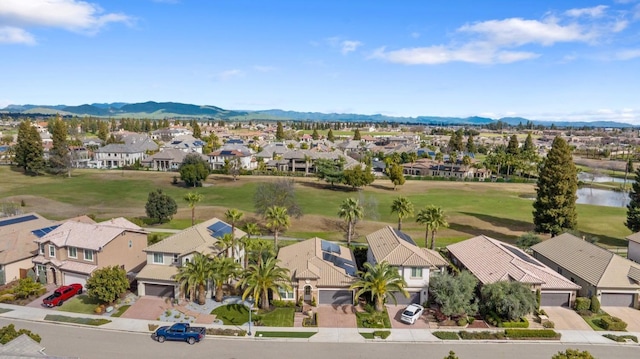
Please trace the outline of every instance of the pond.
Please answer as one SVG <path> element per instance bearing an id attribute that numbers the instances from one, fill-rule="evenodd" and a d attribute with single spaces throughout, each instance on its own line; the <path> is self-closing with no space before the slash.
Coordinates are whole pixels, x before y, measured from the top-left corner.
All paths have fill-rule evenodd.
<path id="1" fill-rule="evenodd" d="M 577 194 L 578 198 L 576 203 L 585 204 L 614 207 L 626 207 L 630 200 L 627 192 L 618 192 L 610 190 L 588 188 L 584 187 L 577 190 Z"/>
<path id="2" fill-rule="evenodd" d="M 578 175 L 578 180 L 588 184 L 592 182 L 599 183 L 607 182 L 612 183 L 624 183 L 624 178 L 617 178 L 605 175 L 599 174 L 593 174 L 585 172 L 579 172 Z M 627 182 L 632 183 L 635 177 L 633 173 L 628 176 Z"/>

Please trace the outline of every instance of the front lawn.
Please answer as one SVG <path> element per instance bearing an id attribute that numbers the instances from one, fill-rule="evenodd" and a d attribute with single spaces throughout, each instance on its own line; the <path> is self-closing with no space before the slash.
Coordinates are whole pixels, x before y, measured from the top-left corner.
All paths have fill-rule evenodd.
<path id="1" fill-rule="evenodd" d="M 604 331 L 605 329 L 599 326 L 600 320 L 604 317 L 610 316 L 609 315 L 603 312 L 604 313 L 594 314 L 590 316 L 585 316 L 581 315 L 581 316 L 593 330 L 598 331 Z"/>
<path id="2" fill-rule="evenodd" d="M 111 317 L 120 317 L 126 310 L 130 308 L 131 305 L 122 305 L 122 306 L 116 309 L 112 315 L 111 313 Z"/>
<path id="3" fill-rule="evenodd" d="M 85 294 L 81 294 L 83 295 L 78 295 L 68 300 L 61 306 L 59 308 L 60 311 L 79 313 L 88 314 L 95 314 L 95 308 L 102 303 L 96 300 L 91 298 Z"/>
<path id="4" fill-rule="evenodd" d="M 276 308 L 273 310 L 259 315 L 260 321 L 262 325 L 272 327 L 293 327 L 294 324 L 295 308 Z"/>
<path id="5" fill-rule="evenodd" d="M 356 312 L 357 324 L 357 328 L 391 328 L 391 324 L 386 308 L 384 312 Z"/>
<path id="6" fill-rule="evenodd" d="M 248 308 L 244 305 L 240 304 L 230 304 L 221 306 L 212 310 L 211 314 L 216 315 L 216 319 L 222 320 L 224 325 L 241 325 L 249 321 L 249 312 Z"/>
<path id="7" fill-rule="evenodd" d="M 47 314 L 44 319 L 50 321 L 70 323 L 89 325 L 94 326 L 98 326 L 106 324 L 111 322 L 111 320 L 99 318 L 100 319 L 88 318 L 81 318 L 71 317 L 60 315 Z"/>
<path id="8" fill-rule="evenodd" d="M 276 308 L 267 312 L 259 311 L 259 313 L 253 316 L 252 320 L 264 326 L 277 327 L 293 327 L 294 318 L 295 312 L 295 308 Z M 222 320 L 224 325 L 241 325 L 247 323 L 249 320 L 249 312 L 247 307 L 241 304 L 231 304 L 227 305 L 221 306 L 212 311 L 211 314 L 216 315 L 217 319 Z"/>

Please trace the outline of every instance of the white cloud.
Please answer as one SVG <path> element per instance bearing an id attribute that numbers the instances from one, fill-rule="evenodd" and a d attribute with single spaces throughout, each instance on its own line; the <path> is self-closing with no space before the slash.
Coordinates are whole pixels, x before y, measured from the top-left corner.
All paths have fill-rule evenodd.
<path id="1" fill-rule="evenodd" d="M 629 49 L 625 50 L 621 50 L 615 54 L 615 58 L 619 60 L 629 60 L 637 58 L 640 58 L 640 49 Z"/>
<path id="2" fill-rule="evenodd" d="M 588 41 L 592 36 L 577 24 L 570 24 L 565 26 L 558 24 L 555 18 L 551 17 L 543 21 L 531 20 L 527 20 L 519 18 L 511 18 L 503 20 L 491 20 L 462 26 L 458 31 L 474 34 L 481 35 L 488 41 L 499 46 L 519 46 L 527 44 L 540 44 L 546 46 L 559 42 Z"/>
<path id="3" fill-rule="evenodd" d="M 36 43 L 36 42 L 33 36 L 24 30 L 16 27 L 6 26 L 2 26 L 0 29 L 0 44 L 23 44 L 32 45 Z"/>
<path id="4" fill-rule="evenodd" d="M 413 32 L 409 35 L 413 38 L 418 38 L 422 35 L 418 32 Z"/>
<path id="5" fill-rule="evenodd" d="M 275 70 L 277 68 L 270 66 L 256 65 L 252 67 L 255 71 L 262 72 L 271 72 Z"/>
<path id="6" fill-rule="evenodd" d="M 571 9 L 565 12 L 566 15 L 573 17 L 583 17 L 581 16 L 591 17 L 595 18 L 603 16 L 608 6 L 604 5 L 599 5 L 594 7 L 588 8 L 581 8 Z"/>
<path id="7" fill-rule="evenodd" d="M 225 81 L 229 80 L 233 78 L 243 77 L 245 74 L 245 72 L 241 70 L 237 69 L 232 69 L 224 71 L 223 71 L 215 75 L 216 80 Z"/>
<path id="8" fill-rule="evenodd" d="M 362 43 L 358 41 L 349 40 L 345 40 L 341 42 L 341 52 L 344 56 L 345 55 L 356 50 L 356 49 L 362 45 Z"/>
<path id="9" fill-rule="evenodd" d="M 28 27 L 45 27 L 60 28 L 71 31 L 87 34 L 95 34 L 108 23 L 124 23 L 129 24 L 134 20 L 125 14 L 117 13 L 106 13 L 99 5 L 83 1 L 73 0 L 1 0 L 0 5 L 0 25 L 9 26 L 21 29 L 26 34 Z"/>

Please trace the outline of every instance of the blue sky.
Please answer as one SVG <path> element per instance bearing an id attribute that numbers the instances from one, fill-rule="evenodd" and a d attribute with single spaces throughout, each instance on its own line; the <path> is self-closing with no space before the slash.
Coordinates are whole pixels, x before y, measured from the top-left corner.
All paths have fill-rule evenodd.
<path id="1" fill-rule="evenodd" d="M 0 108 L 10 104 L 76 105 L 97 102 L 171 101 L 252 110 L 276 108 L 299 111 L 340 112 L 402 116 L 518 116 L 542 120 L 613 120 L 640 124 L 640 0 L 591 1 L 457 0 L 319 0 L 273 1 L 262 0 L 0 0 Z"/>

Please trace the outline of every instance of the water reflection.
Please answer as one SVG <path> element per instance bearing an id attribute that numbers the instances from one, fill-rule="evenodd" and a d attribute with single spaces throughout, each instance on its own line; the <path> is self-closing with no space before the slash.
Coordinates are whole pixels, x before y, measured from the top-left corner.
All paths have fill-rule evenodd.
<path id="1" fill-rule="evenodd" d="M 577 190 L 577 194 L 578 198 L 576 203 L 604 206 L 615 207 L 626 207 L 630 200 L 627 192 L 618 192 L 610 190 L 588 188 L 584 187 Z"/>

